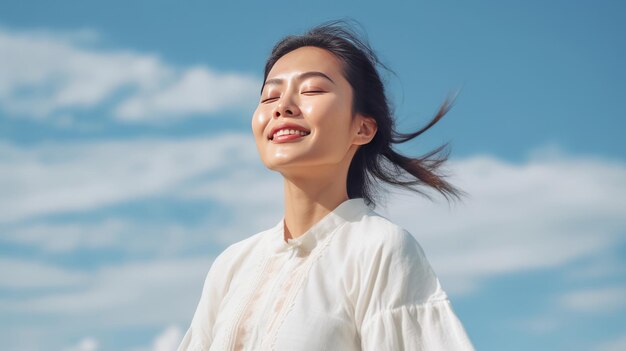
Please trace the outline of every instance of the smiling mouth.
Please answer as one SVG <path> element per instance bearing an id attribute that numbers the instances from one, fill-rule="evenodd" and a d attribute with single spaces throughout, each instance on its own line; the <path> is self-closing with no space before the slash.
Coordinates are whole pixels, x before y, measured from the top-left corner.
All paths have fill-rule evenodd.
<path id="1" fill-rule="evenodd" d="M 272 135 L 269 139 L 271 141 L 278 142 L 282 142 L 294 140 L 302 138 L 310 134 L 310 132 L 306 131 L 291 129 L 282 129 Z"/>

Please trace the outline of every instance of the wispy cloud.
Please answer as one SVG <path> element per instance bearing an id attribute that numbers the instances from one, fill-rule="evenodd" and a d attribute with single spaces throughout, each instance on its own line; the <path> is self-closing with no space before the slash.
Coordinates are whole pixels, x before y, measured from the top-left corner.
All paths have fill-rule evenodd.
<path id="1" fill-rule="evenodd" d="M 170 326 L 159 335 L 157 337 L 153 342 L 152 351 L 175 351 L 182 338 L 182 332 L 179 328 L 174 326 Z"/>
<path id="2" fill-rule="evenodd" d="M 4 143 L 0 145 L 0 188 L 5 195 L 0 199 L 0 217 L 9 231 L 3 233 L 3 240 L 13 245 L 34 246 L 48 253 L 65 253 L 80 249 L 103 249 L 143 242 L 181 245 L 189 247 L 210 241 L 222 243 L 222 247 L 251 235 L 280 219 L 282 204 L 280 177 L 262 170 L 251 136 L 235 134 L 210 139 L 198 138 L 185 140 L 151 139 L 120 141 L 70 142 L 25 146 Z M 403 193 L 390 196 L 387 205 L 376 209 L 412 232 L 422 245 L 447 290 L 455 295 L 479 291 L 487 279 L 518 272 L 568 266 L 573 263 L 588 262 L 592 268 L 603 262 L 616 244 L 624 241 L 626 197 L 626 165 L 616 161 L 564 155 L 545 157 L 539 151 L 525 162 L 513 163 L 482 155 L 451 161 L 452 180 L 470 194 L 463 204 L 450 208 L 440 200 L 434 203 L 415 195 Z M 38 281 L 48 287 L 58 284 L 64 289 L 0 301 L 0 307 L 4 313 L 61 319 L 70 325 L 90 320 L 93 325 L 104 328 L 121 325 L 140 326 L 187 325 L 199 297 L 200 285 L 212 259 L 209 254 L 196 252 L 189 259 L 174 255 L 162 258 L 155 243 L 152 251 L 146 251 L 142 261 L 105 262 L 86 272 L 78 269 L 21 258 L 9 262 L 15 272 L 39 273 L 55 279 L 39 280 L 38 276 L 19 281 L 9 277 L 2 277 L 17 291 L 28 289 L 27 281 Z M 130 200 L 147 199 L 155 195 L 166 195 L 179 201 L 210 201 L 229 214 L 230 220 L 210 228 L 180 225 L 175 241 L 162 240 L 164 233 L 129 217 L 123 219 L 110 216 L 103 220 L 51 223 L 46 238 L 46 218 L 40 215 L 93 211 Z M 564 297 L 565 304 L 580 311 L 587 307 L 579 303 L 589 297 L 581 292 Z M 537 331 L 556 327 L 551 321 L 541 322 L 534 327 Z M 63 244 L 55 243 L 54 237 L 68 241 Z M 613 301 L 619 292 L 612 291 Z"/>
<path id="3" fill-rule="evenodd" d="M 610 247 L 624 239 L 626 196 L 626 165 L 615 161 L 563 155 L 545 157 L 538 150 L 527 162 L 515 164 L 487 156 L 476 156 L 451 162 L 449 166 L 454 176 L 453 181 L 470 194 L 460 206 L 449 208 L 443 203 L 433 203 L 413 194 L 402 193 L 389 197 L 389 203 L 378 210 L 407 228 L 421 242 L 434 265 L 450 289 L 459 292 L 468 292 L 477 287 L 484 278 L 541 268 L 562 266 L 586 258 L 591 265 L 597 265 Z M 5 195 L 0 200 L 0 221 L 16 223 L 37 215 L 92 210 L 122 202 L 162 194 L 184 199 L 210 199 L 237 218 L 244 219 L 211 234 L 225 244 L 239 240 L 280 218 L 282 201 L 280 178 L 263 172 L 250 136 L 234 134 L 211 139 L 106 141 L 83 143 L 61 143 L 28 147 L 0 143 L 0 163 L 5 172 L 0 174 L 0 187 Z M 41 239 L 46 230 L 32 225 L 18 225 L 16 231 L 27 235 L 11 235 L 13 242 L 37 241 L 51 249 L 53 244 Z M 64 227 L 67 245 L 107 245 L 107 239 L 85 238 L 76 233 L 89 231 Z M 113 234 L 122 224 L 113 220 L 109 228 Z"/>
<path id="4" fill-rule="evenodd" d="M 516 327 L 526 332 L 530 332 L 534 334 L 546 334 L 551 333 L 558 329 L 562 327 L 563 321 L 562 319 L 552 314 L 548 315 L 544 315 L 521 321 L 516 323 Z"/>
<path id="5" fill-rule="evenodd" d="M 197 177 L 226 173 L 230 168 L 244 164 L 258 164 L 256 153 L 251 136 L 235 135 L 222 135 L 211 139 L 205 138 L 188 139 L 179 141 L 171 140 L 137 139 L 125 141 L 74 142 L 47 144 L 29 147 L 18 147 L 12 144 L 0 143 L 0 187 L 4 195 L 0 198 L 0 223 L 21 220 L 32 216 L 73 211 L 88 211 L 99 207 L 170 191 Z"/>
<path id="6" fill-rule="evenodd" d="M 169 326 L 154 338 L 150 346 L 133 348 L 131 351 L 175 351 L 182 340 L 183 334 L 182 330 L 178 327 L 174 326 Z M 98 344 L 95 339 L 88 337 L 82 340 L 75 346 L 66 349 L 66 351 L 98 351 Z"/>
<path id="7" fill-rule="evenodd" d="M 449 165 L 456 183 L 471 195 L 456 207 L 437 206 L 413 196 L 400 195 L 392 198 L 385 212 L 412 232 L 424 246 L 436 269 L 443 277 L 448 288 L 455 292 L 470 292 L 479 287 L 483 278 L 538 269 L 559 267 L 587 257 L 591 264 L 609 253 L 609 249 L 617 242 L 623 242 L 626 223 L 626 165 L 618 162 L 587 157 L 573 157 L 563 154 L 543 153 L 539 149 L 524 163 L 516 164 L 486 156 L 477 156 L 455 161 Z"/>
<path id="8" fill-rule="evenodd" d="M 198 114 L 209 114 L 227 109 L 240 109 L 254 105 L 258 97 L 259 79 L 253 76 L 234 72 L 218 72 L 206 66 L 184 68 L 165 62 L 158 55 L 127 50 L 115 50 L 98 48 L 97 33 L 88 30 L 73 32 L 48 32 L 43 30 L 22 32 L 0 29 L 0 106 L 9 116 L 42 119 L 51 118 L 66 119 L 68 110 L 78 111 L 100 106 L 110 109 L 112 116 L 118 120 L 129 122 L 157 122 Z"/>
<path id="9" fill-rule="evenodd" d="M 0 242 L 10 243 L 26 247 L 36 248 L 46 253 L 64 254 L 78 250 L 101 249 L 120 245 L 123 239 L 127 245 L 130 235 L 134 230 L 131 223 L 116 218 L 100 221 L 95 221 L 83 224 L 79 223 L 24 223 L 11 229 L 6 228 L 0 238 Z"/>
<path id="10" fill-rule="evenodd" d="M 47 264 L 26 259 L 12 258 L 0 258 L 0 266 L 2 266 L 2 270 L 0 270 L 0 288 L 5 289 L 28 289 L 78 286 L 88 278 L 86 273 L 78 271 L 70 271 L 61 267 L 55 267 Z"/>
<path id="11" fill-rule="evenodd" d="M 199 67 L 189 68 L 176 77 L 174 82 L 165 85 L 159 89 L 144 90 L 123 101 L 115 110 L 115 116 L 119 119 L 127 121 L 148 121 L 170 116 L 181 116 L 202 113 L 211 113 L 226 109 L 241 108 L 241 106 L 253 106 L 258 98 L 257 94 L 260 83 L 255 79 L 238 74 L 218 74 L 205 67 Z"/>
<path id="12" fill-rule="evenodd" d="M 82 276 L 75 284 L 58 289 L 49 289 L 60 284 L 50 284 L 46 290 L 18 290 L 14 298 L 0 298 L 0 314 L 12 322 L 0 331 L 3 349 L 33 351 L 48 349 L 71 351 L 94 351 L 109 348 L 104 335 L 120 327 L 135 332 L 170 325 L 153 339 L 152 343 L 134 351 L 173 351 L 182 337 L 182 329 L 188 325 L 199 298 L 204 278 L 213 258 L 206 256 L 199 259 L 189 259 L 131 262 L 98 268 Z M 34 280 L 44 277 L 48 271 L 32 273 L 28 278 Z M 69 273 L 77 269 L 55 267 L 55 271 L 61 269 Z M 13 269 L 17 265 L 5 266 L 3 261 L 3 268 Z M 4 275 L 0 280 L 5 281 Z"/>
<path id="13" fill-rule="evenodd" d="M 578 312 L 597 313 L 615 312 L 626 308 L 626 286 L 610 286 L 608 287 L 602 287 L 590 288 L 573 291 L 563 295 L 560 299 L 561 307 Z"/>
<path id="14" fill-rule="evenodd" d="M 155 260 L 106 265 L 91 271 L 88 275 L 83 274 L 80 280 L 70 289 L 12 299 L 10 303 L 0 303 L 0 309 L 5 313 L 17 313 L 38 316 L 55 316 L 63 319 L 67 326 L 82 323 L 88 318 L 91 327 L 148 326 L 156 326 L 165 325 L 177 321 L 183 324 L 188 320 L 200 296 L 200 288 L 213 258 L 206 255 L 200 258 Z M 44 277 L 47 272 L 43 271 L 34 276 L 29 276 L 34 280 Z M 65 267 L 66 276 L 78 270 Z"/>
<path id="15" fill-rule="evenodd" d="M 450 167 L 455 175 L 454 181 L 470 194 L 463 204 L 452 209 L 405 193 L 392 196 L 386 208 L 378 209 L 409 229 L 427 249 L 439 271 L 445 276 L 459 277 L 451 280 L 469 286 L 484 277 L 545 267 L 553 267 L 594 255 L 620 240 L 621 230 L 626 227 L 624 212 L 626 205 L 626 166 L 613 161 L 588 158 L 574 158 L 563 155 L 558 158 L 535 157 L 523 164 L 514 164 L 486 156 L 477 156 L 451 162 Z M 251 137 L 243 135 L 225 135 L 214 139 L 164 140 L 153 139 L 78 143 L 61 143 L 28 147 L 0 143 L 0 160 L 3 172 L 0 176 L 0 187 L 5 195 L 0 199 L 0 220 L 7 222 L 22 220 L 36 215 L 90 210 L 124 201 L 166 193 L 181 198 L 210 198 L 242 217 L 248 216 L 252 207 L 260 210 L 258 221 L 270 223 L 262 217 L 273 216 L 278 220 L 282 199 L 279 179 L 262 172 Z M 18 240 L 25 242 L 44 235 L 45 229 L 30 226 Z M 239 235 L 227 234 L 226 241 L 239 240 L 247 235 L 243 229 Z M 92 238 L 92 245 L 105 245 L 106 240 Z M 61 228 L 69 238 L 77 229 Z M 77 235 L 66 244 L 80 240 Z"/>
<path id="16" fill-rule="evenodd" d="M 207 219 L 192 224 L 179 222 L 173 219 L 164 220 L 157 218 L 120 218 L 116 216 L 110 216 L 103 219 L 83 221 L 67 220 L 60 223 L 52 223 L 44 220 L 34 223 L 28 221 L 4 227 L 0 236 L 0 244 L 9 245 L 13 247 L 25 249 L 50 257 L 62 257 L 66 255 L 93 253 L 105 253 L 129 256 L 174 257 L 188 252 L 192 249 L 205 248 L 216 242 L 223 242 L 217 238 L 220 233 L 229 227 L 224 223 L 218 223 L 207 213 Z M 207 237 L 207 233 L 212 233 L 211 237 Z"/>
<path id="17" fill-rule="evenodd" d="M 86 337 L 80 341 L 75 345 L 65 349 L 65 351 L 97 351 L 99 348 L 99 343 L 95 339 L 90 337 Z"/>

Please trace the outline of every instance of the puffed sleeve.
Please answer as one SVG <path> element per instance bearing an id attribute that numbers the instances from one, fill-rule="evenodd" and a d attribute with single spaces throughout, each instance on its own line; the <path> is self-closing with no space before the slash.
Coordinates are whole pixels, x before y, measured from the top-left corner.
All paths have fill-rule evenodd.
<path id="1" fill-rule="evenodd" d="M 391 233 L 382 244 L 370 249 L 368 262 L 364 264 L 362 286 L 360 296 L 355 306 L 361 338 L 362 351 L 384 350 L 429 351 L 473 351 L 474 349 L 460 321 L 455 314 L 446 293 L 444 292 L 421 247 L 413 236 L 402 228 Z"/>
<path id="2" fill-rule="evenodd" d="M 177 350 L 178 351 L 207 351 L 212 342 L 212 332 L 221 300 L 225 292 L 224 269 L 225 251 L 215 259 L 208 272 L 205 279 L 201 295 L 190 325 L 185 334 Z"/>

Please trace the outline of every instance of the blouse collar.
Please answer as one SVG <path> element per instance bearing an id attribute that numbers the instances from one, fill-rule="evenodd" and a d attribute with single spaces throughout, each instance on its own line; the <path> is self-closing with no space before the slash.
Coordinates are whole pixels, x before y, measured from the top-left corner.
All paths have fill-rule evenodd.
<path id="1" fill-rule="evenodd" d="M 323 217 L 302 235 L 294 239 L 289 239 L 285 243 L 284 236 L 284 215 L 277 225 L 270 232 L 269 242 L 271 251 L 275 253 L 284 252 L 297 247 L 306 251 L 310 252 L 337 228 L 344 223 L 352 221 L 358 218 L 369 210 L 363 198 L 353 198 L 345 201 Z"/>

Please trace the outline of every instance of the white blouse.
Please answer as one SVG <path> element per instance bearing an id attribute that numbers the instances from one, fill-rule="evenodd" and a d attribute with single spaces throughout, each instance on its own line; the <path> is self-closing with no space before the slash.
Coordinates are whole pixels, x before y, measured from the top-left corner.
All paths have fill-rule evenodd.
<path id="1" fill-rule="evenodd" d="M 370 209 L 361 197 L 345 201 L 298 238 L 284 241 L 284 218 L 274 227 L 229 246 L 216 258 L 207 275 L 200 300 L 191 323 L 177 351 L 275 350 L 279 351 L 368 350 L 475 350 L 416 239 L 408 232 Z"/>

